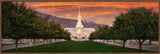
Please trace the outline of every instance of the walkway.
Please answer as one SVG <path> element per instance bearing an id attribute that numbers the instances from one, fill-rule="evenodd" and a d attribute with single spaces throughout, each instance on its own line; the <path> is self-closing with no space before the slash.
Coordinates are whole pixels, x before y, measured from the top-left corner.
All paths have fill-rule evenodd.
<path id="1" fill-rule="evenodd" d="M 142 46 L 143 51 L 144 50 L 155 51 L 159 51 L 159 47 L 157 46 Z M 125 47 L 132 48 L 139 49 L 139 46 L 137 45 L 127 45 L 126 43 Z M 115 43 L 116 46 L 124 46 L 121 44 Z M 105 41 L 105 44 L 109 44 L 113 45 L 113 43 L 111 42 L 106 43 Z M 100 41 L 95 41 L 98 42 Z M 104 42 L 99 42 L 102 43 Z"/>
<path id="2" fill-rule="evenodd" d="M 2 46 L 1 49 L 2 50 L 14 49 L 15 47 L 15 45 L 10 45 L 12 46 Z M 33 46 L 34 46 L 34 44 L 21 44 L 17 46 L 19 47 L 18 48 L 26 47 Z M 42 42 L 40 43 L 36 43 L 35 45 L 43 45 L 45 43 Z M 46 42 L 46 44 L 49 44 L 51 42 Z M 53 43 L 53 42 L 52 41 L 52 43 Z"/>

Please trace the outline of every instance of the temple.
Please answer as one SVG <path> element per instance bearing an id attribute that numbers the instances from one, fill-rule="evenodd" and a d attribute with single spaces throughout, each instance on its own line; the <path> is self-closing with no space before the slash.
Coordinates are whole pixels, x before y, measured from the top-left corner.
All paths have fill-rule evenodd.
<path id="1" fill-rule="evenodd" d="M 84 28 L 82 23 L 81 20 L 80 9 L 79 7 L 79 11 L 77 23 L 75 27 L 76 28 L 63 28 L 72 34 L 71 35 L 70 38 L 71 36 L 71 40 L 80 41 L 90 40 L 89 39 L 90 33 L 94 32 L 96 30 L 93 28 Z"/>

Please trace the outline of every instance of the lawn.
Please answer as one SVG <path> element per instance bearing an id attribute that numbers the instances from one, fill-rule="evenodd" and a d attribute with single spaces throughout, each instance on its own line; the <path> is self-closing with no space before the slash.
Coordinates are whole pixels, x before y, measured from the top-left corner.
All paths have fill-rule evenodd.
<path id="1" fill-rule="evenodd" d="M 30 52 L 28 53 L 33 52 L 39 52 L 37 53 L 42 52 L 103 52 L 101 53 L 105 52 L 103 53 L 108 52 L 110 52 L 108 53 L 113 52 L 117 52 L 115 53 L 120 52 L 152 52 L 150 51 L 140 51 L 136 49 L 127 48 L 123 48 L 118 46 L 109 45 L 95 42 L 89 41 L 64 41 L 66 42 L 62 42 L 49 44 L 36 46 L 36 48 L 31 47 L 19 48 L 18 49 L 17 53 L 18 52 Z M 15 49 L 10 49 L 12 50 L 5 50 L 1 52 L 15 52 Z"/>

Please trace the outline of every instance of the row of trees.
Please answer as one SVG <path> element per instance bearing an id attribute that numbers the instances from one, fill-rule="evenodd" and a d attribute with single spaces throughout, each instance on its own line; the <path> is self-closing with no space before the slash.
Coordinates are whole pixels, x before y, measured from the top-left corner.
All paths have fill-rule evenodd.
<path id="1" fill-rule="evenodd" d="M 33 9 L 29 8 L 26 7 L 25 3 L 8 2 L 2 2 L 2 32 L 3 30 L 2 34 L 2 38 L 10 38 L 15 40 L 16 47 L 16 51 L 17 51 L 18 41 L 21 39 L 33 39 L 34 41 L 34 46 L 35 44 L 35 39 L 43 39 L 45 41 L 47 39 L 63 39 L 70 40 L 70 33 L 60 27 L 60 25 L 52 21 L 48 21 L 50 17 L 49 16 L 45 17 L 42 18 L 42 17 L 36 15 L 36 13 Z"/>
<path id="2" fill-rule="evenodd" d="M 130 8 L 128 11 L 128 13 L 121 13 L 120 16 L 116 17 L 116 21 L 115 19 L 113 27 L 104 26 L 100 28 L 96 31 L 90 34 L 92 35 L 89 37 L 91 40 L 96 39 L 103 39 L 107 40 L 111 39 L 113 40 L 117 39 L 118 40 L 122 40 L 123 42 L 123 47 L 125 47 L 125 43 L 127 40 L 134 39 L 139 43 L 139 49 L 142 50 L 142 44 L 145 40 L 149 39 L 150 41 L 149 41 L 151 45 L 151 39 L 152 40 L 158 40 L 158 13 L 152 11 L 152 9 L 148 9 L 144 7 L 141 7 L 137 8 Z"/>

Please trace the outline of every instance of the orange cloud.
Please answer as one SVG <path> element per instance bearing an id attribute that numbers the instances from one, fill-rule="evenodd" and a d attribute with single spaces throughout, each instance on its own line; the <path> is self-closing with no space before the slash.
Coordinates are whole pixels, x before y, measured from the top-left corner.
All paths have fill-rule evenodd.
<path id="1" fill-rule="evenodd" d="M 116 16 L 121 13 L 126 13 L 127 11 L 127 9 L 132 8 L 140 7 L 153 8 L 153 11 L 158 12 L 159 12 L 159 2 L 26 2 L 27 7 L 30 7 L 36 10 L 37 11 L 52 15 L 64 18 L 75 19 L 77 19 L 78 11 L 78 7 L 81 7 L 81 13 L 82 19 L 84 19 L 92 21 L 97 23 L 104 24 L 112 26 L 114 19 L 115 21 L 115 16 Z"/>

